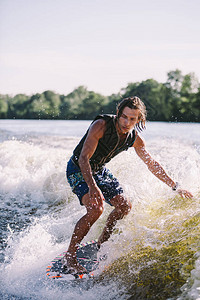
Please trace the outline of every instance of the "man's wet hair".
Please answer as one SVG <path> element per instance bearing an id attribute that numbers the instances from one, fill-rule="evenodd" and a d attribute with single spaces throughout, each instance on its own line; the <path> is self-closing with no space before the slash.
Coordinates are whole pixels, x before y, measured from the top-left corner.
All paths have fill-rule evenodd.
<path id="1" fill-rule="evenodd" d="M 146 117 L 147 114 L 145 105 L 144 104 L 140 98 L 136 96 L 132 96 L 134 97 L 128 97 L 123 99 L 117 106 L 117 118 L 121 118 L 120 117 L 122 114 L 125 107 L 128 107 L 132 109 L 137 109 L 140 111 L 139 118 L 139 123 L 136 124 L 136 129 L 137 127 L 138 131 L 143 131 L 141 130 L 145 129 Z"/>

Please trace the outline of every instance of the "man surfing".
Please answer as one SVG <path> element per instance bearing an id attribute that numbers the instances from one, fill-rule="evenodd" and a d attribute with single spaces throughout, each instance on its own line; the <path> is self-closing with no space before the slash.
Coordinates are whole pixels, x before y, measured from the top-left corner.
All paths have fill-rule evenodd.
<path id="1" fill-rule="evenodd" d="M 134 147 L 137 154 L 155 176 L 181 195 L 181 197 L 192 198 L 193 196 L 190 192 L 178 188 L 178 183 L 172 180 L 166 173 L 160 164 L 154 160 L 146 149 L 144 140 L 137 133 L 145 128 L 146 116 L 146 109 L 144 103 L 137 97 L 130 97 L 122 100 L 118 105 L 116 115 L 100 115 L 95 118 L 88 130 L 73 152 L 73 156 L 70 159 L 67 166 L 67 177 L 72 190 L 78 197 L 81 205 L 85 205 L 86 213 L 77 223 L 74 230 L 68 250 L 64 258 L 63 265 L 73 273 L 86 273 L 85 268 L 78 263 L 76 256 L 76 251 L 80 243 L 89 231 L 91 227 L 101 215 L 103 211 L 103 203 L 104 201 L 114 208 L 108 217 L 103 231 L 98 240 L 98 246 L 109 239 L 115 226 L 117 221 L 121 219 L 128 214 L 131 209 L 131 202 L 123 195 L 123 189 L 118 181 L 105 166 L 112 158 L 121 152 L 126 150 L 130 147 Z"/>

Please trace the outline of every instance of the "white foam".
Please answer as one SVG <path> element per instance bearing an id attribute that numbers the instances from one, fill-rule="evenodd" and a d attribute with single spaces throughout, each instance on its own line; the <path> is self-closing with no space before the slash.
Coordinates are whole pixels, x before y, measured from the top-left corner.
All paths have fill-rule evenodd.
<path id="1" fill-rule="evenodd" d="M 61 252 L 67 249 L 73 229 L 77 221 L 84 213 L 85 209 L 79 205 L 78 199 L 73 195 L 65 178 L 65 170 L 67 161 L 72 153 L 76 140 L 71 141 L 64 139 L 55 140 L 52 136 L 45 141 L 40 138 L 32 139 L 32 143 L 24 141 L 13 140 L 3 142 L 0 146 L 0 191 L 4 198 L 14 198 L 25 203 L 28 194 L 31 201 L 30 205 L 45 203 L 51 208 L 46 216 L 35 217 L 29 227 L 17 233 L 11 231 L 8 241 L 8 246 L 5 251 L 6 261 L 1 267 L 1 273 L 0 277 L 3 284 L 2 291 L 21 297 L 32 297 L 36 299 L 102 299 L 115 299 L 120 293 L 117 283 L 99 284 L 83 289 L 79 286 L 59 287 L 46 282 L 45 273 L 45 268 L 51 260 Z M 105 243 L 102 250 L 109 253 L 109 263 L 118 258 L 130 249 L 139 236 L 144 236 L 145 245 L 154 246 L 157 228 L 148 226 L 147 218 L 149 217 L 147 210 L 154 208 L 155 203 L 162 205 L 166 200 L 174 197 L 174 193 L 164 184 L 151 174 L 145 165 L 136 155 L 134 149 L 130 149 L 112 160 L 107 166 L 117 177 L 123 186 L 133 205 L 131 213 L 117 224 L 118 233 L 114 234 L 109 242 Z M 148 142 L 147 146 L 153 157 L 158 160 L 170 176 L 176 181 L 180 182 L 183 188 L 191 190 L 198 199 L 200 188 L 200 157 L 195 147 L 170 139 L 155 139 Z M 85 240 L 97 238 L 104 226 L 107 215 L 112 209 L 105 204 L 105 210 L 102 216 L 92 228 Z M 180 208 L 173 210 L 169 210 L 168 215 L 157 221 L 162 229 L 171 216 L 185 217 Z M 197 260 L 193 275 L 196 281 L 191 291 L 197 294 L 199 286 L 199 261 Z M 191 205 L 191 212 L 198 207 Z M 111 246 L 114 251 L 109 251 Z"/>

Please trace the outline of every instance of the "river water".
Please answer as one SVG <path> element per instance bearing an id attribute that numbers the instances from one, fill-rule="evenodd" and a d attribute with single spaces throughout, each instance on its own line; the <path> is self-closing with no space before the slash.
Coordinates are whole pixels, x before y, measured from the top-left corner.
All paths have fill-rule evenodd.
<path id="1" fill-rule="evenodd" d="M 73 150 L 90 123 L 89 121 L 53 121 L 19 120 L 0 120 L 0 257 L 0 299 L 53 299 L 160 299 L 200 299 L 200 244 L 199 240 L 200 224 L 200 124 L 148 122 L 146 131 L 141 134 L 146 139 L 146 147 L 152 155 L 164 168 L 172 178 L 194 194 L 194 199 L 182 199 L 150 173 L 144 164 L 136 155 L 134 149 L 130 149 L 114 158 L 107 166 L 118 178 L 132 202 L 132 210 L 126 218 L 118 222 L 111 239 L 103 245 L 100 252 L 107 255 L 107 260 L 101 263 L 99 272 L 93 280 L 86 280 L 63 283 L 49 280 L 45 274 L 46 267 L 53 258 L 67 249 L 74 226 L 85 211 L 71 191 L 65 177 L 66 164 Z M 106 204 L 101 218 L 94 224 L 84 241 L 98 238 L 106 219 L 112 208 Z"/>

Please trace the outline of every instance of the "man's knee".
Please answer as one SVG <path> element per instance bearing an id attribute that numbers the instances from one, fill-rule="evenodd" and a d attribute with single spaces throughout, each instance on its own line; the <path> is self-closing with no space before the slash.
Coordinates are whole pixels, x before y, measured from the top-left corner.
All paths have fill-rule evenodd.
<path id="1" fill-rule="evenodd" d="M 88 216 L 89 214 L 91 218 L 95 220 L 96 220 L 100 217 L 103 212 L 104 208 L 102 207 L 104 206 L 98 203 L 97 204 L 93 204 L 89 205 L 86 206 Z"/>
<path id="2" fill-rule="evenodd" d="M 131 202 L 127 199 L 126 198 L 121 207 L 122 211 L 124 214 L 125 215 L 127 215 L 130 211 L 132 207 L 132 206 Z"/>
<path id="3" fill-rule="evenodd" d="M 128 214 L 130 211 L 132 207 L 132 205 L 129 199 L 125 198 L 123 195 L 119 195 L 115 196 L 112 200 L 112 204 L 119 210 L 120 210 L 123 215 L 123 216 Z"/>
<path id="4" fill-rule="evenodd" d="M 97 204 L 96 204 L 92 206 L 92 209 L 93 213 L 99 216 L 103 213 L 104 207 L 103 209 L 103 205 Z"/>

